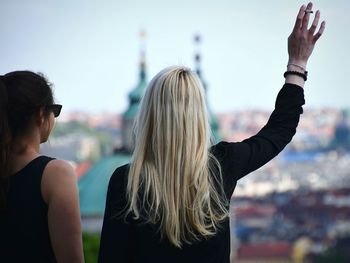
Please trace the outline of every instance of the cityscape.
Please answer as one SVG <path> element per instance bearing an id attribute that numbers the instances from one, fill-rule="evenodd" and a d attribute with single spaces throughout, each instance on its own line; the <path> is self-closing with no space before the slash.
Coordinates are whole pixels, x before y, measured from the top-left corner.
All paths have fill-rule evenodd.
<path id="1" fill-rule="evenodd" d="M 333 108 L 311 109 L 305 107 L 295 137 L 282 153 L 265 166 L 243 178 L 239 181 L 231 201 L 231 256 L 234 262 L 349 262 L 350 237 L 350 110 Z M 130 105 L 124 114 L 112 113 L 95 114 L 80 112 L 65 113 L 59 120 L 54 131 L 54 136 L 42 148 L 43 152 L 70 161 L 76 168 L 79 184 L 82 217 L 84 231 L 88 233 L 99 233 L 101 227 L 106 191 L 109 178 L 116 167 L 129 161 L 130 153 L 122 137 L 129 132 L 124 131 L 125 115 L 129 115 L 134 102 L 139 100 L 129 97 Z M 219 127 L 218 132 L 221 140 L 230 141 L 240 141 L 255 134 L 267 122 L 270 112 L 261 110 L 247 110 L 215 114 L 213 122 Z M 141 74 L 140 82 L 130 94 L 135 95 L 135 91 L 145 88 Z M 327 261 L 329 257 L 339 261 Z M 141 72 L 145 69 L 141 63 Z"/>
<path id="2" fill-rule="evenodd" d="M 172 65 L 190 66 L 198 75 L 205 89 L 213 144 L 223 141 L 238 142 L 256 134 L 266 123 L 273 109 L 273 101 L 283 83 L 283 72 L 287 64 L 287 39 L 293 27 L 298 7 L 306 3 L 302 1 L 182 1 L 137 0 L 125 1 L 1 1 L 1 62 L 2 75 L 13 70 L 29 70 L 45 75 L 52 84 L 56 102 L 64 106 L 47 143 L 41 144 L 41 154 L 68 161 L 74 168 L 78 183 L 85 263 L 97 262 L 109 178 L 116 168 L 129 162 L 134 147 L 133 123 L 138 114 L 140 102 L 150 80 L 159 70 Z M 239 180 L 230 201 L 231 263 L 350 263 L 350 104 L 346 78 L 350 74 L 349 59 L 350 36 L 345 30 L 350 23 L 350 1 L 324 1 L 314 0 L 313 16 L 319 9 L 328 25 L 324 35 L 318 42 L 307 65 L 308 75 L 305 92 L 306 103 L 294 138 L 279 155 L 264 166 Z"/>

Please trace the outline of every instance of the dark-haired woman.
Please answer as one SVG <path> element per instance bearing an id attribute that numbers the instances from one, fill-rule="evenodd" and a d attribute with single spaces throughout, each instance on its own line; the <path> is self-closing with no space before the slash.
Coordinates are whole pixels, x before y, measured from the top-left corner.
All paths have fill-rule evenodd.
<path id="1" fill-rule="evenodd" d="M 74 170 L 68 163 L 45 156 L 39 155 L 39 145 L 47 140 L 54 125 L 55 119 L 60 113 L 61 105 L 54 104 L 52 89 L 44 77 L 29 71 L 17 71 L 0 76 L 0 262 L 83 262 L 83 258 L 78 194 Z"/>

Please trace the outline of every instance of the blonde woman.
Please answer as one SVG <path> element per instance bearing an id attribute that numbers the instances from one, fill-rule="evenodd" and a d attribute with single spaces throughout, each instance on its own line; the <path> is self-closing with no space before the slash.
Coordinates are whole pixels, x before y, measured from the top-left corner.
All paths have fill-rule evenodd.
<path id="1" fill-rule="evenodd" d="M 321 24 L 320 29 L 314 34 L 321 14 L 317 11 L 311 27 L 307 29 L 312 3 L 300 8 L 294 29 L 288 40 L 289 60 L 285 83 L 277 97 L 275 109 L 266 125 L 254 136 L 238 143 L 221 142 L 214 146 L 210 146 L 210 129 L 202 84 L 196 75 L 185 67 L 173 67 L 164 69 L 152 79 L 143 99 L 136 125 L 136 144 L 131 163 L 118 168 L 112 176 L 109 184 L 100 249 L 99 262 L 229 262 L 230 248 L 230 237 L 228 213 L 230 198 L 239 179 L 265 164 L 279 153 L 291 140 L 296 131 L 304 100 L 303 86 L 307 77 L 306 64 L 316 42 L 323 32 L 326 23 Z"/>

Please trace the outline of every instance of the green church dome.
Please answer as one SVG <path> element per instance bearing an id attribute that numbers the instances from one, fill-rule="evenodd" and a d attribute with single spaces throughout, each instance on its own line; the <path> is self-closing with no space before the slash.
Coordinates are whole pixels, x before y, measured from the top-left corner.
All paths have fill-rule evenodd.
<path id="1" fill-rule="evenodd" d="M 107 194 L 108 184 L 111 176 L 117 167 L 121 166 L 129 162 L 130 158 L 130 155 L 117 154 L 101 159 L 80 179 L 78 183 L 80 198 L 80 204 L 81 216 L 103 216 L 105 208 L 106 194 Z"/>

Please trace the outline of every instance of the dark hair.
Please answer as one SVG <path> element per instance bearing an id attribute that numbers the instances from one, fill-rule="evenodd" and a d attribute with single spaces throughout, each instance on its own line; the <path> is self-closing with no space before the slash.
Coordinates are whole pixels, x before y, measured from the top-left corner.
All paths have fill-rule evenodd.
<path id="1" fill-rule="evenodd" d="M 19 137 L 27 133 L 34 115 L 43 107 L 51 105 L 54 101 L 51 86 L 44 76 L 28 71 L 14 71 L 0 77 L 0 208 L 4 206 L 5 202 L 5 188 L 7 177 L 9 174 L 9 155 L 14 141 Z M 49 112 L 45 112 L 48 116 Z"/>

